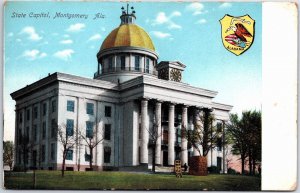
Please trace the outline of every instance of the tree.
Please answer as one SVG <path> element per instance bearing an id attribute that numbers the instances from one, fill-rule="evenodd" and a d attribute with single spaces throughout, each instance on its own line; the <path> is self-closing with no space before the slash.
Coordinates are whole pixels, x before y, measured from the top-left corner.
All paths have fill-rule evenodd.
<path id="1" fill-rule="evenodd" d="M 86 144 L 88 148 L 90 153 L 88 159 L 89 159 L 90 170 L 93 170 L 92 166 L 93 158 L 93 149 L 100 143 L 104 140 L 104 138 L 103 134 L 96 130 L 98 128 L 93 126 L 92 122 L 87 122 L 87 127 L 89 127 L 92 129 L 88 129 L 88 128 L 83 132 L 84 131 L 79 131 L 79 136 L 80 140 L 82 139 Z M 88 124 L 92 124 L 92 125 L 89 126 Z M 84 156 L 88 156 L 89 155 L 86 155 Z M 97 134 L 99 133 L 100 135 Z"/>
<path id="2" fill-rule="evenodd" d="M 261 160 L 261 113 L 256 111 L 244 111 L 240 120 L 237 114 L 231 114 L 229 123 L 227 125 L 227 132 L 232 141 L 232 153 L 235 155 L 240 155 L 241 163 L 242 164 L 241 173 L 245 175 L 245 162 L 248 157 L 250 174 L 255 174 L 255 168 L 256 162 Z"/>
<path id="3" fill-rule="evenodd" d="M 29 134 L 25 134 L 19 133 L 18 136 L 18 147 L 17 147 L 19 155 L 17 156 L 21 156 L 23 158 L 22 161 L 23 167 L 23 171 L 26 172 L 27 170 L 27 166 L 28 162 L 30 159 L 30 153 L 32 153 L 32 151 L 35 145 L 29 139 Z"/>
<path id="4" fill-rule="evenodd" d="M 12 169 L 14 158 L 14 145 L 12 141 L 4 141 L 3 144 L 3 149 L 4 147 L 3 154 L 3 160 L 4 164 L 8 165 L 10 168 L 11 171 Z"/>
<path id="5" fill-rule="evenodd" d="M 256 162 L 261 160 L 261 113 L 256 111 L 247 111 L 243 114 L 242 121 L 243 125 L 246 130 L 247 134 L 248 137 L 246 141 L 247 143 L 247 150 L 248 160 L 249 170 L 250 175 L 254 175 L 255 174 Z"/>
<path id="6" fill-rule="evenodd" d="M 78 139 L 78 136 L 76 132 L 74 135 L 74 127 L 70 125 L 61 125 L 56 128 L 58 128 L 57 132 L 58 136 L 58 141 L 62 146 L 62 150 L 63 160 L 61 172 L 63 178 L 64 177 L 65 165 L 65 161 L 68 154 L 74 147 L 77 143 Z"/>
<path id="7" fill-rule="evenodd" d="M 152 172 L 155 173 L 155 169 L 156 165 L 155 163 L 155 159 L 157 148 L 158 140 L 161 140 L 162 132 L 158 130 L 158 124 L 155 118 L 154 117 L 153 126 L 152 130 L 147 129 L 147 130 L 149 134 L 150 147 L 151 145 L 152 147 Z"/>
<path id="8" fill-rule="evenodd" d="M 209 109 L 204 108 L 203 111 L 200 112 L 196 114 L 194 122 L 194 130 L 190 131 L 187 136 L 189 144 L 196 149 L 200 156 L 207 156 L 208 152 L 212 149 L 216 147 L 218 138 L 220 138 L 220 133 L 217 129 L 213 124 L 213 123 L 215 119 L 213 115 L 211 114 Z"/>

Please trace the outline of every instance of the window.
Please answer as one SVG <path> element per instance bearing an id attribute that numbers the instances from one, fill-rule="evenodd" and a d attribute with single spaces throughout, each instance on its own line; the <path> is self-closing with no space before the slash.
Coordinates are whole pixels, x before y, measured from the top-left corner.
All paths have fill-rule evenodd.
<path id="1" fill-rule="evenodd" d="M 43 103 L 43 116 L 45 116 L 47 112 L 47 104 L 45 103 Z"/>
<path id="2" fill-rule="evenodd" d="M 35 125 L 37 124 L 33 125 L 33 138 L 36 143 L 37 139 L 37 125 Z"/>
<path id="3" fill-rule="evenodd" d="M 90 115 L 94 115 L 94 104 L 92 103 L 87 103 L 86 109 L 86 113 Z"/>
<path id="4" fill-rule="evenodd" d="M 74 131 L 73 132 L 74 128 L 74 120 L 72 119 L 67 119 L 66 133 L 68 136 L 72 136 Z"/>
<path id="5" fill-rule="evenodd" d="M 108 69 L 111 70 L 112 70 L 113 66 L 113 57 L 109 57 L 108 62 Z"/>
<path id="6" fill-rule="evenodd" d="M 222 138 L 218 138 L 217 141 L 217 149 L 218 151 L 222 151 Z"/>
<path id="7" fill-rule="evenodd" d="M 121 56 L 120 58 L 121 62 L 121 70 L 125 70 L 125 58 L 126 60 L 125 56 Z"/>
<path id="8" fill-rule="evenodd" d="M 150 60 L 148 57 L 146 60 L 145 72 L 147 73 L 151 72 L 149 71 L 150 65 Z"/>
<path id="9" fill-rule="evenodd" d="M 22 142 L 22 129 L 18 129 L 18 141 L 19 143 Z"/>
<path id="10" fill-rule="evenodd" d="M 43 122 L 42 127 L 42 139 L 45 139 L 46 135 L 46 122 Z"/>
<path id="11" fill-rule="evenodd" d="M 67 103 L 67 111 L 74 112 L 74 101 L 68 100 Z"/>
<path id="12" fill-rule="evenodd" d="M 45 145 L 42 145 L 41 153 L 42 155 L 41 156 L 42 162 L 45 162 Z"/>
<path id="13" fill-rule="evenodd" d="M 135 70 L 138 71 L 139 71 L 140 65 L 140 56 L 135 56 Z"/>
<path id="14" fill-rule="evenodd" d="M 105 117 L 111 117 L 111 107 L 109 106 L 105 106 Z"/>
<path id="15" fill-rule="evenodd" d="M 51 136 L 53 139 L 56 135 L 56 123 L 55 119 L 52 119 L 51 122 Z"/>
<path id="16" fill-rule="evenodd" d="M 55 145 L 56 144 L 52 143 L 50 148 L 51 148 L 50 152 L 50 156 L 51 160 L 55 160 Z"/>
<path id="17" fill-rule="evenodd" d="M 26 114 L 26 120 L 29 121 L 30 119 L 30 111 L 31 110 L 27 109 Z"/>
<path id="18" fill-rule="evenodd" d="M 56 100 L 53 100 L 52 103 L 52 113 L 56 112 Z"/>
<path id="19" fill-rule="evenodd" d="M 66 155 L 66 160 L 73 160 L 73 150 L 67 150 Z"/>
<path id="20" fill-rule="evenodd" d="M 177 142 L 180 143 L 181 143 L 181 130 L 179 129 L 178 128 L 176 133 L 177 137 Z"/>
<path id="21" fill-rule="evenodd" d="M 111 136 L 111 124 L 105 124 L 105 132 L 104 139 L 106 140 L 110 140 Z"/>
<path id="22" fill-rule="evenodd" d="M 104 163 L 110 163 L 111 149 L 110 147 L 104 147 Z"/>
<path id="23" fill-rule="evenodd" d="M 38 108 L 36 107 L 34 107 L 33 112 L 33 117 L 35 120 L 38 116 Z"/>
<path id="24" fill-rule="evenodd" d="M 29 139 L 29 127 L 26 127 L 26 130 L 25 137 L 28 137 Z"/>
<path id="25" fill-rule="evenodd" d="M 86 124 L 86 137 L 89 138 L 93 138 L 93 128 L 94 122 L 87 121 Z"/>
<path id="26" fill-rule="evenodd" d="M 22 112 L 20 112 L 19 115 L 19 122 L 22 123 Z"/>

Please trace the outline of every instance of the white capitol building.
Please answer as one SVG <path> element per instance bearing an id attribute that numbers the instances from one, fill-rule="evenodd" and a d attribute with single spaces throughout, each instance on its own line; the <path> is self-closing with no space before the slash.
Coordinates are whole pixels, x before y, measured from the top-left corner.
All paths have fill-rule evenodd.
<path id="1" fill-rule="evenodd" d="M 57 72 L 16 91 L 10 95 L 16 101 L 15 142 L 15 166 L 22 166 L 22 155 L 19 142 L 21 136 L 28 136 L 30 143 L 36 144 L 28 157 L 27 166 L 42 169 L 62 169 L 62 146 L 57 140 L 55 125 L 66 125 L 66 129 L 72 130 L 72 135 L 76 135 L 79 129 L 86 131 L 95 129 L 97 132 L 95 136 L 104 140 L 94 148 L 93 157 L 93 164 L 94 170 L 117 170 L 128 169 L 135 170 L 151 167 L 153 146 L 152 147 L 149 132 L 156 127 L 159 135 L 156 145 L 155 164 L 162 166 L 173 166 L 175 159 L 181 159 L 182 164 L 187 163 L 190 156 L 197 155 L 193 148 L 189 148 L 186 139 L 181 138 L 179 134 L 182 128 L 193 129 L 194 114 L 208 108 L 216 118 L 215 124 L 223 125 L 229 118 L 229 112 L 233 106 L 212 102 L 217 92 L 200 88 L 181 82 L 185 65 L 178 61 L 158 61 L 158 55 L 150 37 L 142 28 L 135 24 L 136 14 L 123 11 L 121 17 L 121 24 L 105 38 L 97 55 L 98 65 L 94 78 L 86 78 Z M 77 144 L 67 153 L 66 164 L 67 170 L 83 170 L 89 168 L 89 153 L 84 144 Z M 221 171 L 225 171 L 225 156 L 222 146 L 211 150 L 207 156 L 208 166 L 212 165 L 220 167 Z"/>

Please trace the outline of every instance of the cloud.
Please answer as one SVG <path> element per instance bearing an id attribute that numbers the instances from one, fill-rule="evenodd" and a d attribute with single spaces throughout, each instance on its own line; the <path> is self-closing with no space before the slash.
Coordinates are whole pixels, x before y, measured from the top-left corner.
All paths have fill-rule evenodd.
<path id="1" fill-rule="evenodd" d="M 201 19 L 197 21 L 196 24 L 203 24 L 207 23 L 207 20 L 205 19 Z"/>
<path id="2" fill-rule="evenodd" d="M 8 37 L 12 37 L 14 35 L 11 31 L 9 34 L 8 32 Z"/>
<path id="3" fill-rule="evenodd" d="M 106 31 L 106 28 L 105 27 L 101 27 L 102 32 L 103 31 Z"/>
<path id="4" fill-rule="evenodd" d="M 50 34 L 53 36 L 57 36 L 59 34 L 55 32 L 55 33 Z"/>
<path id="5" fill-rule="evenodd" d="M 99 34 L 95 34 L 89 38 L 88 41 L 93 41 L 101 39 L 102 36 Z"/>
<path id="6" fill-rule="evenodd" d="M 203 4 L 198 2 L 193 2 L 195 3 L 192 3 L 186 6 L 186 10 L 193 12 L 193 15 L 197 15 L 202 14 L 207 12 L 207 10 L 204 10 L 204 6 Z"/>
<path id="7" fill-rule="evenodd" d="M 84 29 L 85 28 L 85 24 L 81 23 L 75 23 L 77 24 L 70 25 L 68 29 L 66 29 L 66 31 L 73 32 L 78 32 Z"/>
<path id="8" fill-rule="evenodd" d="M 43 52 L 42 53 L 38 50 L 35 49 L 31 50 L 27 50 L 23 52 L 22 56 L 28 59 L 29 60 L 34 60 L 39 58 L 43 58 L 47 56 L 47 54 Z"/>
<path id="9" fill-rule="evenodd" d="M 28 35 L 28 39 L 35 41 L 38 41 L 42 39 L 42 37 L 38 34 L 36 32 L 34 27 L 28 26 L 26 27 L 25 27 L 21 30 L 20 34 L 26 34 Z"/>
<path id="10" fill-rule="evenodd" d="M 75 52 L 71 49 L 64 49 L 66 50 L 56 51 L 58 52 L 54 53 L 54 57 L 67 61 L 72 58 L 71 57 L 71 55 Z"/>
<path id="11" fill-rule="evenodd" d="M 72 44 L 74 42 L 70 39 L 66 39 L 68 40 L 61 40 L 60 43 L 63 44 Z"/>
<path id="12" fill-rule="evenodd" d="M 171 35 L 171 34 L 158 31 L 151 31 L 150 33 L 157 37 L 158 38 L 162 39 L 168 37 L 172 36 Z"/>
<path id="13" fill-rule="evenodd" d="M 153 20 L 151 25 L 155 26 L 156 25 L 167 25 L 167 28 L 170 29 L 180 29 L 183 27 L 177 24 L 173 21 L 172 22 L 172 18 L 181 16 L 181 13 L 179 11 L 175 11 L 173 12 L 168 16 L 167 16 L 165 12 L 159 12 L 154 20 Z"/>
<path id="14" fill-rule="evenodd" d="M 42 58 L 47 56 L 47 54 L 43 52 L 44 53 L 41 53 L 39 57 Z"/>
<path id="15" fill-rule="evenodd" d="M 227 2 L 223 3 L 218 7 L 221 8 L 228 8 L 232 6 L 232 4 Z"/>
<path id="16" fill-rule="evenodd" d="M 67 34 L 64 34 L 63 37 L 65 38 L 69 38 L 71 36 Z"/>

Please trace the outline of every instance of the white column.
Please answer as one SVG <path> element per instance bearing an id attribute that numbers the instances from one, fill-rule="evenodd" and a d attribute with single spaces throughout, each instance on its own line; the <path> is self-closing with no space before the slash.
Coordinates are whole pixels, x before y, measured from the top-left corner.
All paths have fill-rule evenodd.
<path id="1" fill-rule="evenodd" d="M 157 136 L 156 147 L 155 160 L 155 164 L 161 164 L 161 135 L 162 137 L 161 130 L 161 102 L 159 101 L 156 102 L 155 111 L 155 118 L 157 126 Z"/>
<path id="2" fill-rule="evenodd" d="M 187 123 L 188 119 L 187 106 L 183 106 L 182 109 L 182 133 L 184 134 L 181 139 L 181 161 L 182 163 L 180 164 L 184 165 L 185 163 L 188 164 L 188 154 L 187 147 L 188 149 L 187 144 Z"/>
<path id="3" fill-rule="evenodd" d="M 199 124 L 198 123 L 197 117 L 199 112 L 198 109 L 194 109 L 193 116 L 192 115 L 193 119 L 193 124 Z M 197 149 L 193 147 L 193 155 L 196 156 L 200 156 L 200 155 Z M 200 129 L 198 128 L 194 125 L 194 129 Z"/>
<path id="4" fill-rule="evenodd" d="M 140 159 L 142 164 L 148 164 L 148 148 L 149 134 L 148 132 L 149 128 L 146 128 L 149 126 L 148 119 L 148 102 L 146 99 L 142 99 L 141 104 L 141 137 L 142 141 L 141 148 L 141 155 Z"/>
<path id="5" fill-rule="evenodd" d="M 175 155 L 175 137 L 174 120 L 174 115 L 175 105 L 173 104 L 169 104 L 169 111 L 168 128 L 168 165 L 174 165 Z"/>

